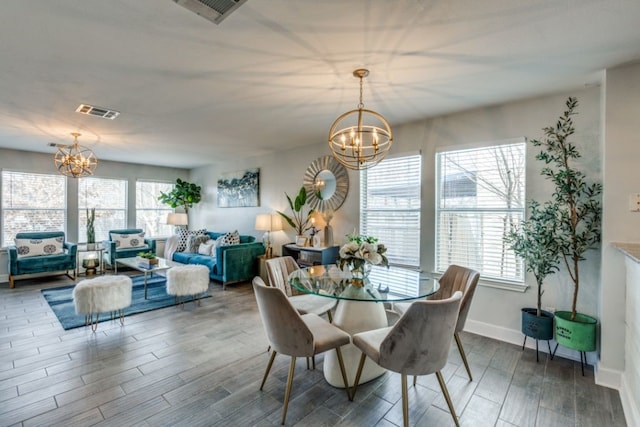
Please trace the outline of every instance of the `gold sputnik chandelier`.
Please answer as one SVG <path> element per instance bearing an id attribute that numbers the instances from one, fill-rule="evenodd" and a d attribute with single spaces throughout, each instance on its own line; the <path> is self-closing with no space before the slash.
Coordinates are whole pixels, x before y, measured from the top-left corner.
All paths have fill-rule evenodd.
<path id="1" fill-rule="evenodd" d="M 328 142 L 334 157 L 347 168 L 357 170 L 367 169 L 375 165 L 385 158 L 392 144 L 393 138 L 390 126 L 386 119 L 378 113 L 371 110 L 364 109 L 363 98 L 363 79 L 368 76 L 370 70 L 362 69 L 356 69 L 353 73 L 354 77 L 360 78 L 360 101 L 356 109 L 347 112 L 338 117 L 330 129 Z"/>
<path id="2" fill-rule="evenodd" d="M 61 147 L 59 147 L 54 157 L 54 163 L 59 173 L 76 178 L 80 177 L 91 176 L 97 167 L 98 161 L 95 155 L 91 149 L 79 145 L 77 139 L 82 134 L 74 132 L 70 134 L 75 137 L 72 144 Z"/>

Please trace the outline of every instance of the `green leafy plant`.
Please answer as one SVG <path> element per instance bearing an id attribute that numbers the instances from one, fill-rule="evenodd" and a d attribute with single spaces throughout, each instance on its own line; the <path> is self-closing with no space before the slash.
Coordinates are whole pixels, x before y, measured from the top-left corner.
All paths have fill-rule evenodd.
<path id="1" fill-rule="evenodd" d="M 572 116 L 577 115 L 578 100 L 570 96 L 566 102 L 566 109 L 555 125 L 543 129 L 545 136 L 542 140 L 530 140 L 533 145 L 543 149 L 535 158 L 544 162 L 547 166 L 543 168 L 541 174 L 553 183 L 555 187 L 552 200 L 545 204 L 545 220 L 554 230 L 556 245 L 573 284 L 573 296 L 571 312 L 571 320 L 575 320 L 578 294 L 580 286 L 579 266 L 587 250 L 595 248 L 599 244 L 601 235 L 601 200 L 602 184 L 588 181 L 584 173 L 572 166 L 571 162 L 581 157 L 576 147 L 569 139 L 575 132 Z"/>
<path id="2" fill-rule="evenodd" d="M 293 214 L 292 217 L 280 211 L 276 211 L 287 221 L 287 223 L 296 230 L 297 235 L 302 235 L 311 228 L 310 223 L 311 217 L 314 212 L 313 209 L 309 209 L 305 214 L 305 207 L 307 200 L 307 193 L 305 187 L 302 186 L 294 200 L 287 194 L 285 194 Z"/>
<path id="3" fill-rule="evenodd" d="M 141 258 L 150 259 L 150 260 L 156 258 L 156 254 L 154 252 L 150 251 L 146 252 L 141 252 L 137 253 L 137 256 Z"/>
<path id="4" fill-rule="evenodd" d="M 95 208 L 91 208 L 93 209 L 88 209 L 86 210 L 87 222 L 86 230 L 87 238 L 87 243 L 91 244 L 96 242 L 95 241 L 95 230 L 94 226 L 95 220 Z"/>
<path id="5" fill-rule="evenodd" d="M 543 207 L 537 202 L 532 200 L 529 204 L 529 217 L 508 233 L 504 240 L 508 243 L 515 254 L 524 260 L 526 270 L 534 275 L 537 285 L 537 306 L 536 315 L 540 318 L 542 309 L 542 296 L 545 292 L 542 288 L 545 277 L 559 270 L 560 256 L 559 248 L 557 244 L 554 226 L 555 209 L 548 206 Z"/>
<path id="6" fill-rule="evenodd" d="M 157 199 L 161 202 L 168 205 L 173 208 L 182 207 L 185 213 L 188 213 L 189 208 L 201 201 L 201 186 L 177 178 L 175 188 L 167 193 L 161 192 Z"/>

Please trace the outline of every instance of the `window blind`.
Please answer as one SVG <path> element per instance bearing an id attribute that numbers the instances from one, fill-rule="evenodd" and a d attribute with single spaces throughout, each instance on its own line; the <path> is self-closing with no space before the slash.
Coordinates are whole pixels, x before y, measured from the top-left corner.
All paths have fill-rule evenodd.
<path id="1" fill-rule="evenodd" d="M 166 223 L 168 213 L 175 212 L 171 207 L 159 201 L 158 198 L 161 192 L 166 193 L 172 191 L 174 187 L 173 183 L 146 181 L 140 180 L 136 182 L 136 227 L 145 230 L 146 236 L 168 236 L 173 233 L 172 226 Z"/>
<path id="2" fill-rule="evenodd" d="M 2 228 L 2 246 L 6 246 L 14 243 L 15 235 L 20 232 L 53 231 L 66 231 L 66 177 L 62 175 L 28 173 L 3 170 L 1 175 L 2 179 L 2 210 L 1 214 Z"/>
<path id="3" fill-rule="evenodd" d="M 79 212 L 78 235 L 80 240 L 86 237 L 86 227 L 87 221 L 86 210 L 95 208 L 95 220 L 94 224 L 96 241 L 99 241 L 108 239 L 108 231 L 114 229 L 123 229 L 127 227 L 127 181 L 119 179 L 100 178 L 92 177 L 78 178 L 78 204 Z"/>
<path id="4" fill-rule="evenodd" d="M 421 155 L 417 154 L 386 159 L 374 167 L 361 171 L 360 190 L 360 233 L 366 235 L 377 237 L 388 248 L 387 255 L 390 263 L 397 265 L 413 266 L 418 267 L 420 263 L 421 173 Z"/>
<path id="5" fill-rule="evenodd" d="M 438 153 L 436 160 L 436 270 L 443 273 L 450 264 L 457 264 L 476 269 L 487 279 L 524 282 L 523 264 L 508 247 L 503 239 L 511 226 L 517 224 L 525 217 L 525 144 L 522 142 L 468 150 L 453 151 Z"/>

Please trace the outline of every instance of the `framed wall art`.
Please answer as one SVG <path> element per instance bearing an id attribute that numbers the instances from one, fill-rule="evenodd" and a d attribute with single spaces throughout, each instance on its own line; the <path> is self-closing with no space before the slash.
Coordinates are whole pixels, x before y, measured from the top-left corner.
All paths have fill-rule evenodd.
<path id="1" fill-rule="evenodd" d="M 241 207 L 254 207 L 259 206 L 259 169 L 255 168 L 241 171 L 226 173 L 222 174 L 218 180 L 217 185 L 217 194 L 218 206 L 222 208 Z"/>

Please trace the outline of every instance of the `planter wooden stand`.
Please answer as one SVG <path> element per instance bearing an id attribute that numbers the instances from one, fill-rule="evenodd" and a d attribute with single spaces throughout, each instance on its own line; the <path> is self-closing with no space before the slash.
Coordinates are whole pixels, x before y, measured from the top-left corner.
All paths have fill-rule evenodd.
<path id="1" fill-rule="evenodd" d="M 565 347 L 580 351 L 582 372 L 584 377 L 584 364 L 586 364 L 586 352 L 596 350 L 596 333 L 597 319 L 588 315 L 577 313 L 575 320 L 571 320 L 571 312 L 565 311 L 559 311 L 555 313 L 555 337 L 557 344 L 552 355 L 555 355 L 558 345 L 562 345 Z"/>
<path id="2" fill-rule="evenodd" d="M 525 336 L 522 348 L 524 350 L 526 343 L 527 337 L 533 337 L 536 341 L 536 361 L 539 362 L 538 343 L 539 340 L 546 340 L 548 345 L 550 355 L 552 355 L 549 339 L 550 341 L 553 337 L 553 323 L 554 315 L 550 312 L 542 310 L 540 318 L 536 315 L 537 309 L 535 308 L 522 308 L 521 327 L 522 332 Z"/>

